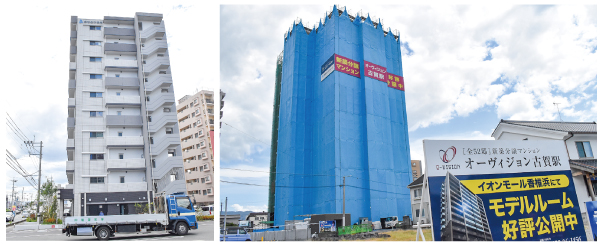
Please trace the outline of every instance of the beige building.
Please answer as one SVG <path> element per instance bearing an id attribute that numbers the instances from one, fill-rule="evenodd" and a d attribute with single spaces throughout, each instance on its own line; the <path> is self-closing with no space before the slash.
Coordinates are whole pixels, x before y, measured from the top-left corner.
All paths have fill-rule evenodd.
<path id="1" fill-rule="evenodd" d="M 215 104 L 213 91 L 202 90 L 193 95 L 187 95 L 178 100 L 177 113 L 182 153 L 185 175 L 187 193 L 196 203 L 197 207 L 201 206 L 212 205 L 214 202 L 214 159 L 213 154 L 214 132 L 214 110 Z"/>
<path id="2" fill-rule="evenodd" d="M 412 180 L 414 181 L 418 179 L 422 174 L 421 165 L 421 161 L 419 160 L 411 160 L 411 166 Z"/>

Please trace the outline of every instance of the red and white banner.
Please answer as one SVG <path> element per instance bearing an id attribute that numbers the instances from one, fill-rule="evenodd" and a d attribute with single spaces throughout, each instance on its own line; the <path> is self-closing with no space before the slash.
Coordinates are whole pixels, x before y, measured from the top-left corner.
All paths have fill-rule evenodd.
<path id="1" fill-rule="evenodd" d="M 386 82 L 386 80 L 387 68 L 371 63 L 365 60 L 364 62 L 365 66 L 364 73 L 365 71 L 365 76 L 368 77 L 381 81 Z"/>
<path id="2" fill-rule="evenodd" d="M 388 87 L 389 87 L 403 91 L 405 91 L 404 86 L 404 81 L 402 76 L 398 76 L 391 73 L 387 73 L 386 78 L 386 82 L 388 83 Z"/>
<path id="3" fill-rule="evenodd" d="M 335 54 L 335 70 L 338 71 L 360 78 L 360 67 L 359 62 L 355 61 L 339 55 Z"/>

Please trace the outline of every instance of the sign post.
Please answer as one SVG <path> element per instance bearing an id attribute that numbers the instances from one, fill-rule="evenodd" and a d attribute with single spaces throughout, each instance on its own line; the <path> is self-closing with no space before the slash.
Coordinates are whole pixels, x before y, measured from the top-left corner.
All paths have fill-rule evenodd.
<path id="1" fill-rule="evenodd" d="M 501 141 L 485 140 L 479 141 L 457 140 L 423 140 L 426 166 L 425 174 L 431 207 L 432 229 L 434 241 L 586 241 L 586 236 L 566 150 L 562 141 Z"/>

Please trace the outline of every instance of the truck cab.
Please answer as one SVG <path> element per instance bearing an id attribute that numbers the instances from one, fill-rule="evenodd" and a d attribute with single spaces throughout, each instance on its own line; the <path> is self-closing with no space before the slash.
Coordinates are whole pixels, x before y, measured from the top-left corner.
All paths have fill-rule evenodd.
<path id="1" fill-rule="evenodd" d="M 167 196 L 169 221 L 170 225 L 174 226 L 173 230 L 178 232 L 185 231 L 182 229 L 180 230 L 179 228 L 186 228 L 185 233 L 187 233 L 187 228 L 192 229 L 197 229 L 196 215 L 190 198 L 182 193 L 176 193 Z M 186 224 L 177 225 L 181 222 Z"/>

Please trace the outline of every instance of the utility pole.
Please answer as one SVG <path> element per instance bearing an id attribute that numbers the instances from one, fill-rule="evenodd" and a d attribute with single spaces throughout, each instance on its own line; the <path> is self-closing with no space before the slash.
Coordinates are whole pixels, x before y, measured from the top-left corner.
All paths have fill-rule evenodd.
<path id="1" fill-rule="evenodd" d="M 38 182 L 38 187 L 37 206 L 36 215 L 38 224 L 41 224 L 40 211 L 40 204 L 41 184 L 41 179 L 42 171 L 41 167 L 42 163 L 42 153 L 43 143 L 41 140 L 39 143 L 40 151 L 39 149 L 39 154 L 29 154 L 32 155 L 39 155 L 39 163 Z M 24 141 L 25 144 L 28 145 L 34 146 L 34 144 L 38 144 L 34 141 Z"/>
<path id="2" fill-rule="evenodd" d="M 12 181 L 11 179 L 13 185 L 12 187 L 11 202 L 10 207 L 11 211 L 13 210 L 12 207 L 13 206 L 15 201 L 14 200 L 15 196 L 14 189 L 14 183 L 18 181 L 14 179 L 14 176 Z"/>
<path id="3" fill-rule="evenodd" d="M 351 175 L 347 176 L 343 176 L 343 211 L 342 226 L 345 226 L 345 189 L 346 185 L 345 181 L 346 177 L 351 177 Z"/>
<path id="4" fill-rule="evenodd" d="M 226 196 L 225 207 L 224 224 L 224 228 L 223 241 L 226 241 L 227 229 L 227 198 Z"/>

